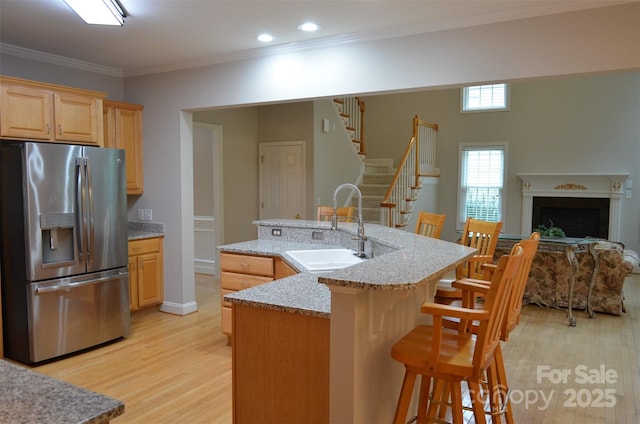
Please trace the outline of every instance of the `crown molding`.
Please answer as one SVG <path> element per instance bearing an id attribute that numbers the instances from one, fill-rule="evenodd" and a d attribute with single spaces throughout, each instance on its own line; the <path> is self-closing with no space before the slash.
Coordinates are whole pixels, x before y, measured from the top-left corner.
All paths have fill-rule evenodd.
<path id="1" fill-rule="evenodd" d="M 38 61 L 66 67 L 120 78 L 124 78 L 124 72 L 120 69 L 78 60 L 66 57 L 34 50 L 12 45 L 0 42 L 0 54 L 4 54 L 18 57 L 26 59 Z"/>

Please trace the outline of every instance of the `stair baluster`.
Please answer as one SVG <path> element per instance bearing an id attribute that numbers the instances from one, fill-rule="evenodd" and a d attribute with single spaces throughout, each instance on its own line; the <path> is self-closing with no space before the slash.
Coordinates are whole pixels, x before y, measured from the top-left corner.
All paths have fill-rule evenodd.
<path id="1" fill-rule="evenodd" d="M 421 176 L 439 176 L 439 171 L 435 165 L 436 151 L 436 134 L 438 126 L 419 119 L 417 114 L 413 120 L 413 135 L 410 140 L 392 181 L 383 200 L 380 205 L 380 224 L 392 227 L 405 227 L 412 212 L 416 192 L 421 186 Z"/>

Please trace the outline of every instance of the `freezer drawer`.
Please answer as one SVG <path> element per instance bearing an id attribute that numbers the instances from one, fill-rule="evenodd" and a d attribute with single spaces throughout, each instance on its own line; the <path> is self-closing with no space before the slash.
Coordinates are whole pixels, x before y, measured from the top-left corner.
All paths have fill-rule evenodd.
<path id="1" fill-rule="evenodd" d="M 87 348 L 128 335 L 130 331 L 129 291 L 128 271 L 126 267 L 117 270 L 113 270 L 76 277 L 29 284 L 28 310 L 29 322 L 30 356 L 31 361 L 38 362 Z"/>

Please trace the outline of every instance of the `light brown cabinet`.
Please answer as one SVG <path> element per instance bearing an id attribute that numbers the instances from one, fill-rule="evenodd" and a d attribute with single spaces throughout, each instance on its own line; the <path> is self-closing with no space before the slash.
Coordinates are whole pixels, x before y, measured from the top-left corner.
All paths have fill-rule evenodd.
<path id="1" fill-rule="evenodd" d="M 222 332 L 228 336 L 230 342 L 230 337 L 232 333 L 232 304 L 224 300 L 224 296 L 231 293 L 265 283 L 273 280 L 275 275 L 274 258 L 262 256 L 255 256 L 223 252 L 221 255 L 221 285 L 222 307 L 221 316 L 222 328 Z"/>
<path id="2" fill-rule="evenodd" d="M 144 308 L 162 303 L 164 299 L 164 274 L 163 241 L 162 236 L 148 239 L 130 240 L 128 245 L 129 255 L 130 306 L 132 311 Z"/>
<path id="3" fill-rule="evenodd" d="M 125 149 L 126 155 L 126 180 L 127 194 L 143 195 L 143 152 L 142 119 L 143 106 L 141 105 L 105 100 L 103 103 L 104 143 L 104 147 L 117 148 Z"/>
<path id="4" fill-rule="evenodd" d="M 57 142 L 69 142 L 99 146 L 103 146 L 103 123 L 102 104 L 105 93 L 78 89 L 31 81 L 10 77 L 0 76 L 0 137 L 7 138 L 19 138 Z"/>

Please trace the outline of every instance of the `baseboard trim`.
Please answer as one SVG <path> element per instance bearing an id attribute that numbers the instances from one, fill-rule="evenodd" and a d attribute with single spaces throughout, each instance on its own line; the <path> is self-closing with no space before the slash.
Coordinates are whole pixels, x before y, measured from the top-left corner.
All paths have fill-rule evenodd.
<path id="1" fill-rule="evenodd" d="M 215 275 L 216 268 L 215 267 L 215 261 L 203 260 L 198 259 L 194 259 L 194 268 L 196 273 L 211 275 Z"/>
<path id="2" fill-rule="evenodd" d="M 169 313 L 177 315 L 187 315 L 197 311 L 197 304 L 195 301 L 184 304 L 174 303 L 175 302 L 170 302 L 164 301 L 160 307 L 160 311 Z"/>

